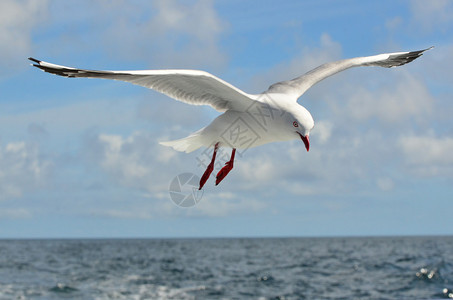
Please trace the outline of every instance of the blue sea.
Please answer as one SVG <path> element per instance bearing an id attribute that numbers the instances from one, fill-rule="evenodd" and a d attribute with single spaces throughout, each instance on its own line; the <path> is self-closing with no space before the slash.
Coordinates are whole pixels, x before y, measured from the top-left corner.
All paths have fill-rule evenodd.
<path id="1" fill-rule="evenodd" d="M 453 298 L 453 237 L 387 237 L 383 238 L 240 238 L 208 239 L 159 239 L 39 240 L 0 240 L 0 299 L 438 299 Z"/>

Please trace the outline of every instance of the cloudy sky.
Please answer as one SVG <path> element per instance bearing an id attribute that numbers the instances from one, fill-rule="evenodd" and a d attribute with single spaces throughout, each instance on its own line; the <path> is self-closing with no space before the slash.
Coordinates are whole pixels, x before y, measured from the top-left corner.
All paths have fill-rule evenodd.
<path id="1" fill-rule="evenodd" d="M 45 237 L 183 237 L 404 235 L 453 234 L 453 38 L 453 2 L 447 0 L 419 1 L 260 1 L 188 1 L 160 0 L 154 1 L 2 0 L 0 8 L 0 238 Z M 361 68 L 348 70 L 320 83 L 308 91 L 299 101 L 312 112 L 316 125 L 311 135 L 311 149 L 307 154 L 301 141 L 270 144 L 249 150 L 236 158 L 235 168 L 217 188 L 212 177 L 206 184 L 200 202 L 193 208 L 180 208 L 171 201 L 168 187 L 175 176 L 183 173 L 204 174 L 199 160 L 207 159 L 203 149 L 187 154 L 159 145 L 159 141 L 181 138 L 208 124 L 219 113 L 209 107 L 193 107 L 146 89 L 120 82 L 91 79 L 68 79 L 47 74 L 29 66 L 29 56 L 59 64 L 85 68 L 115 70 L 177 68 L 205 70 L 250 93 L 261 93 L 272 83 L 293 78 L 324 62 L 345 58 L 391 52 L 423 49 L 435 45 L 434 49 L 412 63 L 399 68 Z"/>

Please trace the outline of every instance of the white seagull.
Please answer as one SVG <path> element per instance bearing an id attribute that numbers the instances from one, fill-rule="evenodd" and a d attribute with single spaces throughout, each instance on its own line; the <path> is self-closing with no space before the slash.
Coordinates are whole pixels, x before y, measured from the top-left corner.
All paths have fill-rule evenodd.
<path id="1" fill-rule="evenodd" d="M 414 60 L 431 48 L 417 51 L 389 53 L 341 60 L 324 64 L 294 79 L 273 84 L 264 92 L 260 94 L 248 94 L 212 74 L 198 70 L 147 70 L 125 71 L 108 71 L 80 69 L 58 65 L 31 58 L 34 66 L 46 72 L 66 77 L 80 77 L 99 78 L 117 80 L 128 82 L 155 90 L 177 100 L 194 105 L 209 105 L 218 111 L 223 113 L 215 119 L 207 126 L 184 138 L 160 143 L 180 151 L 191 152 L 201 147 L 214 147 L 213 156 L 206 170 L 200 180 L 199 189 L 203 187 L 213 170 L 217 151 L 219 147 L 229 147 L 233 149 L 230 159 L 218 173 L 216 177 L 216 186 L 232 170 L 236 149 L 245 149 L 277 141 L 286 141 L 300 138 L 303 142 L 307 151 L 309 151 L 309 135 L 314 126 L 314 121 L 309 111 L 297 103 L 298 98 L 302 96 L 311 86 L 324 79 L 348 68 L 362 66 L 377 66 L 390 68 L 403 65 Z"/>

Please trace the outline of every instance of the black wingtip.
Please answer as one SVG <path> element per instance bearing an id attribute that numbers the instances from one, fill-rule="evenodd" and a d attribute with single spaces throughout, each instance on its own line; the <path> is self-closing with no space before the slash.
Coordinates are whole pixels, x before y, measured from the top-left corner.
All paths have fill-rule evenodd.
<path id="1" fill-rule="evenodd" d="M 35 63 L 29 65 L 42 69 L 41 64 L 42 60 L 41 62 L 40 60 L 30 57 L 28 59 L 33 62 Z"/>
<path id="2" fill-rule="evenodd" d="M 409 53 L 410 56 L 412 54 L 414 57 L 411 61 L 423 55 L 424 53 L 425 52 L 434 48 L 434 46 L 432 46 L 423 50 L 415 51 Z"/>
<path id="3" fill-rule="evenodd" d="M 428 48 L 422 50 L 409 52 L 409 54 L 414 54 L 420 56 L 425 52 L 434 48 L 434 46 L 432 46 Z"/>
<path id="4" fill-rule="evenodd" d="M 31 57 L 27 58 L 31 61 L 32 61 L 39 64 L 41 61 Z"/>
<path id="5" fill-rule="evenodd" d="M 418 51 L 414 51 L 414 53 L 418 53 L 419 57 L 420 56 L 425 52 L 434 48 L 434 46 L 432 46 L 423 50 Z"/>

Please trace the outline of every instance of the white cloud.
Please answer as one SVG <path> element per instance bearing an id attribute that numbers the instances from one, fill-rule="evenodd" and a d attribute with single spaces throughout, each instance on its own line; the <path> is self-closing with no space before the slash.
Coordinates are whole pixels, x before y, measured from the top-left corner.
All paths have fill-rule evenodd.
<path id="1" fill-rule="evenodd" d="M 125 179 L 129 179 L 134 180 L 143 177 L 149 173 L 149 169 L 140 163 L 140 158 L 135 152 L 127 150 L 128 146 L 133 144 L 135 141 L 133 136 L 123 141 L 122 136 L 110 135 L 99 135 L 99 142 L 105 146 L 105 155 L 101 163 L 102 167 L 109 170 L 119 169 L 121 176 Z"/>
<path id="2" fill-rule="evenodd" d="M 255 151 L 249 150 L 243 158 L 238 158 L 231 180 L 233 180 L 237 190 L 255 192 L 263 197 L 267 197 L 274 191 L 280 191 L 284 190 L 286 195 L 298 196 L 317 195 L 335 195 L 353 190 L 357 191 L 366 189 L 360 181 L 374 185 L 375 178 L 378 174 L 369 162 L 374 160 L 380 153 L 380 149 L 376 149 L 379 139 L 356 137 L 352 143 L 339 138 L 323 143 L 318 143 L 319 138 L 315 136 L 312 140 L 312 146 L 308 154 L 305 149 L 302 142 L 297 141 L 291 142 L 277 143 L 266 145 Z M 260 189 L 266 185 L 266 192 L 261 194 Z"/>
<path id="3" fill-rule="evenodd" d="M 318 135 L 320 143 L 327 143 L 330 138 L 332 134 L 332 131 L 334 126 L 332 122 L 331 122 L 323 120 L 317 122 L 314 130 L 314 134 Z"/>
<path id="4" fill-rule="evenodd" d="M 123 209 L 109 209 L 100 211 L 93 211 L 89 214 L 91 215 L 119 219 L 152 219 L 158 216 L 155 212 L 147 210 L 146 208 L 142 207 L 138 209 L 135 207 L 131 208 Z"/>
<path id="5" fill-rule="evenodd" d="M 149 186 L 146 182 L 153 176 L 153 164 L 148 163 L 154 161 L 155 148 L 154 141 L 147 136 L 136 133 L 127 138 L 117 135 L 113 135 L 101 134 L 91 141 L 95 144 L 89 146 L 98 152 L 94 155 L 101 167 L 117 181 L 126 186 L 145 188 Z"/>
<path id="6" fill-rule="evenodd" d="M 106 2 L 101 8 L 109 10 L 116 17 L 107 21 L 111 24 L 103 35 L 103 39 L 110 54 L 115 57 L 119 56 L 123 58 L 150 62 L 154 68 L 163 67 L 189 68 L 194 67 L 220 67 L 226 62 L 226 55 L 219 45 L 220 36 L 225 32 L 228 26 L 219 16 L 214 8 L 213 2 L 209 0 L 201 0 L 188 3 L 174 0 L 159 0 L 154 2 L 151 7 L 147 1 L 142 4 L 132 4 L 128 2 L 118 6 L 112 6 L 110 2 Z M 147 16 L 144 15 L 143 11 L 147 11 Z M 123 10 L 125 4 L 128 8 Z"/>
<path id="7" fill-rule="evenodd" d="M 33 190 L 45 184 L 50 174 L 52 167 L 52 162 L 41 157 L 38 146 L 35 144 L 31 144 L 23 142 L 12 142 L 3 147 L 0 146 L 0 200 L 5 200 L 20 197 L 26 192 Z"/>
<path id="8" fill-rule="evenodd" d="M 423 0 L 413 0 L 408 2 L 413 15 L 413 22 L 421 27 L 425 32 L 436 31 L 445 32 L 447 28 L 453 24 L 453 5 L 452 1 L 446 0 L 438 0 L 427 2 Z"/>
<path id="9" fill-rule="evenodd" d="M 199 203 L 191 207 L 180 207 L 170 201 L 168 191 L 160 201 L 148 201 L 147 203 L 135 202 L 134 206 L 130 204 L 134 202 L 129 199 L 127 207 L 93 211 L 89 214 L 111 218 L 128 219 L 153 219 L 177 217 L 182 217 L 195 218 L 199 217 L 216 218 L 228 216 L 228 215 L 249 214 L 257 213 L 266 209 L 268 205 L 265 201 L 257 200 L 252 197 L 241 197 L 233 193 L 228 193 L 211 191 L 210 193 L 205 192 Z M 156 198 L 154 195 L 150 198 Z"/>
<path id="10" fill-rule="evenodd" d="M 0 211 L 0 219 L 6 219 L 4 218 L 11 219 L 21 219 L 28 218 L 32 216 L 32 214 L 29 210 L 22 208 L 9 208 L 11 209 L 5 208 L 7 209 L 3 208 Z"/>
<path id="11" fill-rule="evenodd" d="M 412 119 L 414 119 L 421 123 L 425 122 L 430 116 L 432 111 L 433 99 L 424 81 L 407 72 L 399 72 L 396 74 L 388 74 L 388 77 L 384 79 L 380 78 L 381 74 L 372 74 L 376 76 L 377 86 L 367 85 L 357 86 L 353 84 L 345 84 L 338 94 L 339 98 L 346 98 L 347 104 L 335 104 L 338 113 L 346 117 L 350 123 L 351 118 L 357 121 L 363 121 L 374 118 L 378 118 L 385 127 L 392 127 L 396 124 L 406 123 Z M 383 70 L 390 72 L 393 70 Z M 368 79 L 372 75 L 367 75 Z"/>
<path id="12" fill-rule="evenodd" d="M 180 2 L 164 0 L 159 0 L 154 2 L 158 12 L 156 18 L 154 18 L 152 23 L 157 30 L 165 31 L 173 31 L 182 32 L 186 34 L 191 35 L 202 41 L 204 40 L 210 42 L 216 39 L 217 35 L 223 31 L 222 25 L 213 7 L 213 2 L 208 0 L 196 1 L 193 6 L 185 5 Z M 201 24 L 205 26 L 198 26 Z"/>
<path id="13" fill-rule="evenodd" d="M 395 183 L 394 182 L 391 178 L 386 177 L 384 178 L 378 178 L 376 183 L 379 188 L 383 191 L 391 191 L 395 187 Z"/>
<path id="14" fill-rule="evenodd" d="M 453 138 L 448 136 L 440 138 L 441 137 L 427 136 L 407 136 L 401 138 L 398 145 L 404 156 L 405 162 L 411 170 L 422 176 L 453 176 Z"/>
<path id="15" fill-rule="evenodd" d="M 207 66 L 212 65 L 217 66 L 222 65 L 225 61 L 225 56 L 218 44 L 220 36 L 226 29 L 227 26 L 219 17 L 213 6 L 213 2 L 209 0 L 203 0 L 197 1 L 192 5 L 183 5 L 175 1 L 161 0 L 156 2 L 158 13 L 156 17 L 149 23 L 149 29 L 151 33 L 156 33 L 160 37 L 159 41 L 168 40 L 173 40 L 171 45 L 164 43 L 165 51 L 165 59 L 168 60 L 169 50 L 174 51 L 171 56 L 180 57 L 183 52 L 181 64 L 187 64 L 188 59 L 192 65 L 203 66 Z"/>
<path id="16" fill-rule="evenodd" d="M 311 70 L 324 63 L 340 59 L 341 57 L 342 48 L 340 44 L 332 39 L 329 34 L 325 33 L 320 36 L 319 47 L 304 47 L 300 53 L 290 61 L 282 63 L 255 77 L 251 84 L 252 88 L 258 92 L 266 90 L 268 86 L 277 82 L 291 79 L 301 75 Z"/>
<path id="17" fill-rule="evenodd" d="M 151 134 L 140 132 L 135 132 L 126 138 L 119 135 L 104 134 L 100 134 L 88 137 L 85 142 L 84 153 L 88 159 L 88 163 L 97 165 L 108 175 L 112 181 L 122 186 L 137 189 L 145 192 L 146 196 L 156 199 L 160 199 L 162 191 L 167 193 L 170 182 L 175 176 L 188 170 L 196 168 L 197 161 L 193 157 L 193 155 L 179 155 L 173 150 L 158 144 L 156 141 L 161 139 Z"/>
<path id="18" fill-rule="evenodd" d="M 154 92 L 139 102 L 137 109 L 137 117 L 154 123 L 161 124 L 167 129 L 173 128 L 179 131 L 190 130 L 195 131 L 202 127 L 206 126 L 209 121 L 209 116 L 207 112 L 213 112 L 212 108 L 207 106 L 195 106 L 180 102 L 164 95 L 160 95 Z"/>
<path id="19" fill-rule="evenodd" d="M 27 65 L 23 63 L 24 59 L 31 54 L 32 44 L 32 40 L 31 35 L 33 28 L 47 16 L 47 11 L 48 1 L 44 0 L 4 0 L 0 2 L 0 54 L 2 58 L 0 65 L 0 76 L 14 69 L 18 69 L 18 65 L 25 67 Z"/>
<path id="20" fill-rule="evenodd" d="M 402 24 L 403 20 L 402 17 L 398 16 L 396 17 L 395 17 L 386 21 L 385 23 L 385 27 L 391 32 L 398 28 Z"/>
<path id="21" fill-rule="evenodd" d="M 256 212 L 265 208 L 266 204 L 251 197 L 245 197 L 233 192 L 222 192 L 222 189 L 206 187 L 201 202 L 192 208 L 182 209 L 171 202 L 168 189 L 170 182 L 177 174 L 185 172 L 189 169 L 201 176 L 204 171 L 202 167 L 198 168 L 196 158 L 189 154 L 176 152 L 171 149 L 158 145 L 154 136 L 144 133 L 136 132 L 127 137 L 116 135 L 101 134 L 91 137 L 86 143 L 84 149 L 89 152 L 90 158 L 89 162 L 98 165 L 109 177 L 112 181 L 121 186 L 139 191 L 144 191 L 137 199 L 146 199 L 150 205 L 129 206 L 123 209 L 114 209 L 92 212 L 95 214 L 115 218 L 131 218 L 152 219 L 162 217 L 180 216 L 191 217 L 221 217 L 231 214 Z M 252 168 L 256 172 L 251 175 L 253 177 L 261 174 L 270 178 L 248 178 L 247 182 L 257 182 L 262 183 L 263 180 L 270 180 L 274 174 L 270 168 L 262 165 L 260 169 Z M 241 161 L 241 165 L 236 171 L 240 173 L 247 168 L 247 162 Z M 213 183 L 213 178 L 209 179 L 208 185 Z M 218 164 L 214 173 L 222 166 Z M 233 177 L 238 175 L 229 175 L 234 183 Z M 197 157 L 203 154 L 195 153 Z"/>
<path id="22" fill-rule="evenodd" d="M 442 87 L 442 90 L 444 90 L 448 87 L 450 88 L 453 84 L 453 76 L 451 76 L 451 71 L 453 68 L 453 41 L 445 40 L 444 43 L 437 42 L 434 44 L 435 48 L 426 53 L 421 59 L 423 59 L 423 64 L 418 64 L 419 68 L 418 71 L 423 73 L 427 77 L 434 81 L 434 87 Z"/>
<path id="23" fill-rule="evenodd" d="M 230 194 L 218 193 L 207 195 L 195 207 L 187 209 L 185 212 L 188 216 L 217 217 L 223 217 L 229 215 L 236 215 L 244 213 L 249 214 L 253 214 L 264 210 L 269 207 L 264 200 L 257 200 L 251 197 L 242 197 L 229 193 Z"/>

